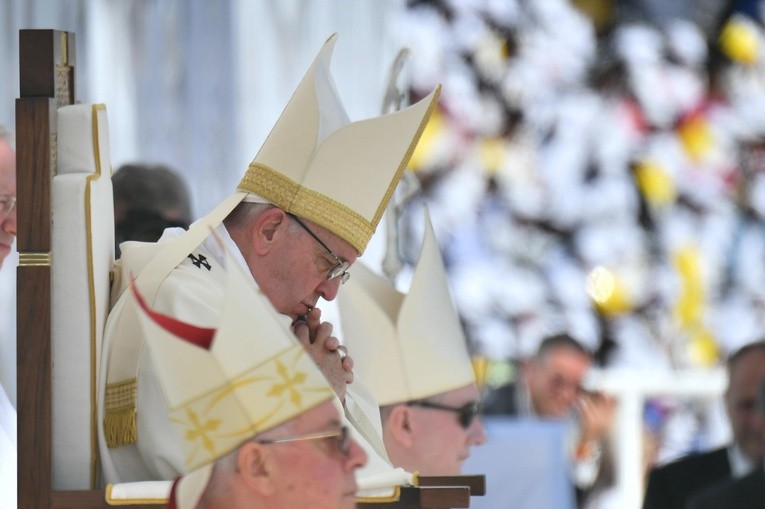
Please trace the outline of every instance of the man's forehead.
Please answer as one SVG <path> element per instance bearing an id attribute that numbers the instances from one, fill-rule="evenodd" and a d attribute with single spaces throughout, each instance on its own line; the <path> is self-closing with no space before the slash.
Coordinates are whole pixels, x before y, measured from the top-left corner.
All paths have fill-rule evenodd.
<path id="1" fill-rule="evenodd" d="M 765 351 L 761 352 L 751 352 L 746 356 L 741 358 L 729 375 L 730 377 L 729 384 L 731 388 L 738 391 L 747 386 L 753 386 L 765 379 Z"/>
<path id="2" fill-rule="evenodd" d="M 476 385 L 473 383 L 438 394 L 438 397 L 433 399 L 442 400 L 445 402 L 461 399 L 468 400 L 478 400 L 480 394 Z"/>
<path id="3" fill-rule="evenodd" d="M 560 347 L 553 348 L 544 353 L 541 358 L 543 363 L 559 365 L 563 364 L 578 365 L 589 365 L 591 361 L 590 357 L 586 354 L 572 348 L 564 346 L 558 346 Z"/>
<path id="4" fill-rule="evenodd" d="M 294 419 L 302 428 L 335 425 L 340 425 L 340 417 L 339 413 L 331 401 L 327 401 L 307 411 Z"/>

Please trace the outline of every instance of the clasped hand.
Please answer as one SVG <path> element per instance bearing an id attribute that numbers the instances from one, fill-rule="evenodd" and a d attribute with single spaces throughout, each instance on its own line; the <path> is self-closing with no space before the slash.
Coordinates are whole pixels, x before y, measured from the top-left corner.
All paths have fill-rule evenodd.
<path id="1" fill-rule="evenodd" d="M 347 354 L 347 350 L 333 334 L 333 325 L 328 322 L 320 322 L 321 312 L 319 308 L 312 308 L 303 320 L 297 321 L 293 324 L 293 330 L 298 339 L 311 356 L 342 401 L 344 401 L 346 390 L 346 384 L 352 383 L 354 378 L 353 369 L 353 359 Z"/>

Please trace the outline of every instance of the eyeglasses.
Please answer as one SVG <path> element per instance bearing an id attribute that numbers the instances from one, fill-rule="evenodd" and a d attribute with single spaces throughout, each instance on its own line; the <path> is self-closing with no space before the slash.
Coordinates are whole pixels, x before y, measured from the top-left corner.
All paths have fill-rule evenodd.
<path id="1" fill-rule="evenodd" d="M 312 433 L 308 434 L 268 439 L 256 440 L 257 443 L 268 445 L 269 444 L 285 443 L 290 442 L 313 440 L 333 438 L 339 450 L 344 456 L 348 456 L 350 452 L 351 437 L 350 432 L 347 426 L 341 426 L 338 430 L 334 431 Z"/>
<path id="2" fill-rule="evenodd" d="M 431 409 L 441 410 L 453 412 L 458 415 L 458 421 L 462 428 L 467 429 L 471 426 L 474 420 L 480 412 L 480 404 L 477 402 L 471 402 L 459 407 L 450 406 L 423 400 L 411 401 L 406 404 L 409 406 L 413 406 Z"/>
<path id="3" fill-rule="evenodd" d="M 341 283 L 344 284 L 349 279 L 350 275 L 348 271 L 350 265 L 348 262 L 341 259 L 313 232 L 309 229 L 307 225 L 291 212 L 286 214 L 294 220 L 308 233 L 336 260 L 337 264 L 336 266 L 329 270 L 326 279 L 330 281 L 337 278 L 341 278 Z"/>
<path id="4" fill-rule="evenodd" d="M 9 215 L 13 210 L 16 204 L 16 197 L 12 196 L 2 196 L 0 199 L 0 218 L 3 218 Z"/>

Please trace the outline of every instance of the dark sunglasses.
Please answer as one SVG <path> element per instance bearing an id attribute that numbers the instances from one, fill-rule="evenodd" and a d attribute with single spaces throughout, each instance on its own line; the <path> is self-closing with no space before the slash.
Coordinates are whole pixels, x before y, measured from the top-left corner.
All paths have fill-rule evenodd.
<path id="1" fill-rule="evenodd" d="M 406 404 L 409 406 L 414 406 L 423 408 L 455 412 L 458 416 L 458 422 L 462 428 L 467 429 L 471 426 L 474 420 L 480 413 L 480 402 L 470 402 L 459 407 L 455 407 L 441 404 L 424 400 L 420 400 L 416 401 L 411 401 Z"/>

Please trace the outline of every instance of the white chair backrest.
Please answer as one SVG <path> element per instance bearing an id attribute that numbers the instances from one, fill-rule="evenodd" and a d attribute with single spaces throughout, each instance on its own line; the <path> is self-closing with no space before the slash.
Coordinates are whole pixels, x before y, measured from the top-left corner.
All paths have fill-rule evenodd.
<path id="1" fill-rule="evenodd" d="M 103 105 L 78 104 L 59 108 L 57 114 L 57 158 L 52 188 L 52 291 L 52 380 L 53 488 L 60 490 L 81 490 L 95 487 L 98 477 L 95 410 L 97 369 L 105 321 L 109 308 L 110 271 L 114 262 L 114 227 L 108 128 L 106 109 Z"/>

